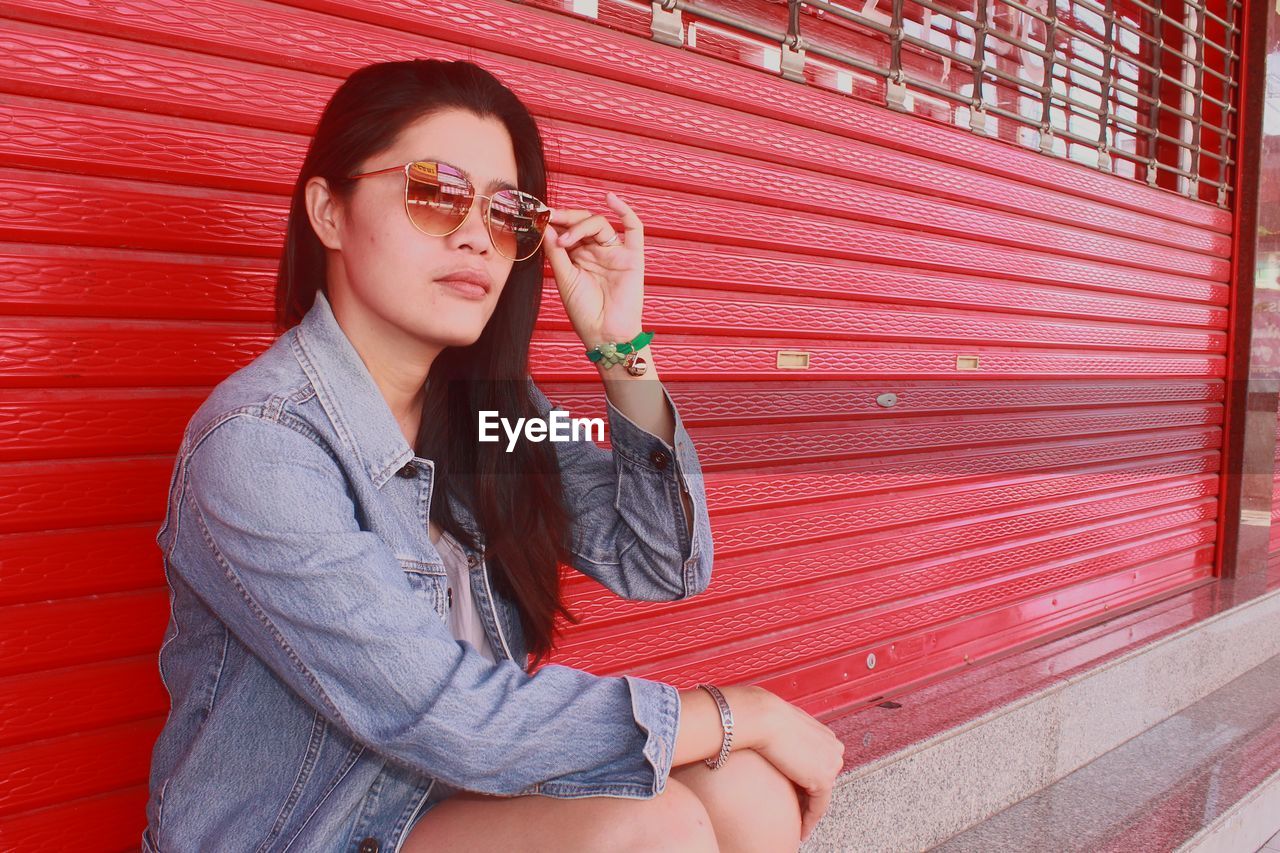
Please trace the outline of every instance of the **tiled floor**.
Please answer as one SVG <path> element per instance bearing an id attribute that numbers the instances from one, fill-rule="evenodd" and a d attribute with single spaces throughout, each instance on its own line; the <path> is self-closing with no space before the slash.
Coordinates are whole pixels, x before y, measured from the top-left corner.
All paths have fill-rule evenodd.
<path id="1" fill-rule="evenodd" d="M 1280 853 L 1280 831 L 1278 831 L 1260 848 L 1254 853 Z"/>

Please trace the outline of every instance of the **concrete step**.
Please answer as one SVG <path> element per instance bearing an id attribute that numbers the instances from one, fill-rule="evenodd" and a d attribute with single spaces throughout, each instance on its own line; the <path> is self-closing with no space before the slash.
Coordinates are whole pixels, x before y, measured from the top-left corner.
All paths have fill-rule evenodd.
<path id="1" fill-rule="evenodd" d="M 1276 656 L 1049 786 L 931 849 L 937 853 L 1025 853 L 1029 851 L 1113 853 L 1168 851 L 1249 853 L 1267 842 L 1280 818 L 1280 657 Z"/>
<path id="2" fill-rule="evenodd" d="M 1144 826 L 1143 812 L 1168 799 L 1182 829 L 1153 837 L 1153 845 L 1119 848 L 1153 853 L 1227 838 L 1238 840 L 1262 831 L 1252 809 L 1275 805 L 1266 772 L 1274 774 L 1280 765 L 1269 746 L 1268 716 L 1280 707 L 1279 693 L 1233 722 L 1211 723 L 1211 711 L 1232 703 L 1221 699 L 1193 708 L 1219 690 L 1267 691 L 1280 654 L 1280 571 L 1237 580 L 1223 579 L 906 692 L 828 723 L 846 742 L 846 768 L 838 780 L 829 811 L 800 851 L 924 851 L 951 841 L 951 850 L 1072 850 L 1045 822 L 1042 836 L 1032 825 L 1038 815 L 1057 814 L 1052 786 L 1064 782 L 1058 793 L 1082 790 L 1068 778 L 1092 763 L 1118 771 L 1131 762 L 1138 773 L 1148 761 L 1151 783 L 1165 778 L 1164 799 L 1142 796 L 1149 789 L 1132 781 L 1122 788 L 1135 792 L 1132 803 L 1115 802 L 1116 792 L 1093 817 L 1099 827 L 1112 815 L 1128 815 L 1126 826 Z M 1229 762 L 1233 744 L 1257 759 L 1237 782 L 1212 775 L 1214 761 Z M 1140 752 L 1148 746 L 1175 764 L 1157 764 Z M 999 828 L 1018 839 L 1016 846 L 999 846 Z M 1184 777 L 1160 777 L 1157 767 L 1179 768 Z M 1133 740 L 1135 751 L 1098 761 Z M 1248 853 L 1265 843 L 1274 826 L 1252 846 L 1234 848 Z M 1031 799 L 1044 790 L 1043 803 Z"/>

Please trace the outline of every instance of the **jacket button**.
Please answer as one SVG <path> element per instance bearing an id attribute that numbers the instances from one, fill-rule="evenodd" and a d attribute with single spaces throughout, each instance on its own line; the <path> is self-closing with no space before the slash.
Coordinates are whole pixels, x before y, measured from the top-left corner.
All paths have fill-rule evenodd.
<path id="1" fill-rule="evenodd" d="M 368 837 L 363 839 L 358 848 L 359 853 L 378 853 L 379 849 L 379 844 L 376 838 L 372 837 Z"/>
<path id="2" fill-rule="evenodd" d="M 473 567 L 478 563 L 476 556 L 473 554 L 467 554 L 467 563 L 469 567 Z"/>
<path id="3" fill-rule="evenodd" d="M 654 466 L 660 469 L 665 469 L 669 460 L 669 455 L 663 450 L 659 449 L 654 451 L 650 455 L 650 460 Z"/>
<path id="4" fill-rule="evenodd" d="M 417 476 L 417 467 L 413 462 L 409 462 L 396 472 L 399 477 L 410 478 Z"/>

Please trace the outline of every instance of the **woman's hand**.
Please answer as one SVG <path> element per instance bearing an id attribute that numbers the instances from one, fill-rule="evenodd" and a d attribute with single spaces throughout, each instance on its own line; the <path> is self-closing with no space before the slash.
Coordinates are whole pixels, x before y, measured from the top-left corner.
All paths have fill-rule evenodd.
<path id="1" fill-rule="evenodd" d="M 544 246 L 568 317 L 575 331 L 588 347 L 607 341 L 628 341 L 641 331 L 644 272 L 644 236 L 641 221 L 631 208 L 613 193 L 607 192 L 606 201 L 621 217 L 624 233 L 613 246 L 601 246 L 615 238 L 616 232 L 603 215 L 576 209 L 553 209 L 544 239 Z"/>
<path id="2" fill-rule="evenodd" d="M 802 710 L 763 688 L 753 685 L 752 690 L 759 692 L 753 705 L 748 705 L 749 725 L 745 744 L 761 754 L 797 786 L 802 811 L 801 839 L 805 840 L 829 806 L 834 782 L 843 766 L 844 744 L 830 728 Z M 735 710 L 735 730 L 737 726 L 737 714 Z"/>

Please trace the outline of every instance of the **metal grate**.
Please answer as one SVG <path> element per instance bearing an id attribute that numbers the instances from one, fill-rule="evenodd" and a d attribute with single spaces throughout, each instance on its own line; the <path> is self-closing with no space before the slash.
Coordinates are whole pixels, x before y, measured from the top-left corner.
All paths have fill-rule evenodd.
<path id="1" fill-rule="evenodd" d="M 533 0 L 529 2 L 616 25 L 647 13 L 653 39 L 764 69 L 794 81 L 824 87 L 957 126 L 1224 207 L 1231 201 L 1242 0 L 891 0 L 864 0 L 857 4 L 792 0 Z"/>

